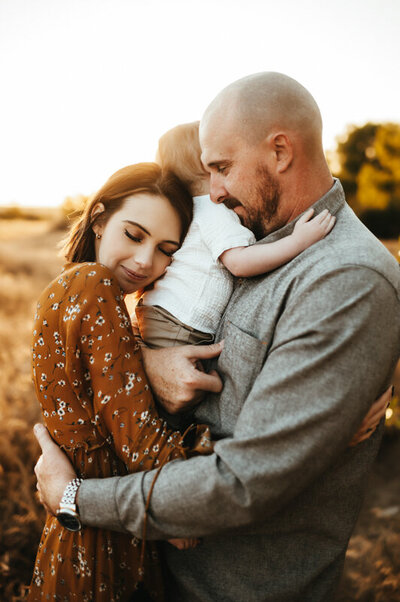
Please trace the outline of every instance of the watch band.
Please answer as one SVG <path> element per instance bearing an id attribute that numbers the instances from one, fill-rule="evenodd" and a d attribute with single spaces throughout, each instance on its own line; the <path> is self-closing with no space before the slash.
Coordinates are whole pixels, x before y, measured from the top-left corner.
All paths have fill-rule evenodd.
<path id="1" fill-rule="evenodd" d="M 75 478 L 69 482 L 66 487 L 63 494 L 62 498 L 60 502 L 60 506 L 67 505 L 69 506 L 74 505 L 76 506 L 76 497 L 78 489 L 82 482 L 82 478 Z"/>
<path id="2" fill-rule="evenodd" d="M 61 525 L 69 531 L 81 531 L 82 526 L 78 512 L 77 513 L 76 497 L 78 489 L 83 480 L 79 478 L 75 478 L 67 484 L 60 502 L 59 508 L 56 513 L 56 517 Z"/>

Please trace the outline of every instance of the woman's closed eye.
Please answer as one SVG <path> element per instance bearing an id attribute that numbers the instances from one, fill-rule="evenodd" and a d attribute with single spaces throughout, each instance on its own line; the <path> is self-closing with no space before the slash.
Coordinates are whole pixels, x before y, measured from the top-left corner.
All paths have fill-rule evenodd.
<path id="1" fill-rule="evenodd" d="M 165 242 L 157 247 L 160 252 L 168 257 L 172 257 L 177 250 L 179 246 L 172 245 L 168 242 L 169 243 Z M 146 235 L 134 233 L 130 232 L 128 229 L 124 229 L 124 235 L 132 241 L 139 244 L 144 242 Z"/>
<path id="2" fill-rule="evenodd" d="M 175 252 L 176 252 L 177 248 L 171 249 L 166 249 L 162 247 L 159 247 L 159 249 L 162 253 L 168 257 L 172 257 Z"/>
<path id="3" fill-rule="evenodd" d="M 136 236 L 132 234 L 126 229 L 125 228 L 124 232 L 127 237 L 131 240 L 135 242 L 142 242 L 143 238 L 144 237 Z"/>

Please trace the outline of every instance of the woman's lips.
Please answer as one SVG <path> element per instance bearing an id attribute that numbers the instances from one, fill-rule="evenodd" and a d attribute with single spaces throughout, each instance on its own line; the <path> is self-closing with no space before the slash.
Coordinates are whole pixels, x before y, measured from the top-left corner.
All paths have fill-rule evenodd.
<path id="1" fill-rule="evenodd" d="M 121 267 L 122 267 L 125 273 L 129 280 L 134 281 L 142 281 L 146 279 L 147 277 L 147 275 L 142 275 L 135 272 L 129 269 L 122 265 Z"/>

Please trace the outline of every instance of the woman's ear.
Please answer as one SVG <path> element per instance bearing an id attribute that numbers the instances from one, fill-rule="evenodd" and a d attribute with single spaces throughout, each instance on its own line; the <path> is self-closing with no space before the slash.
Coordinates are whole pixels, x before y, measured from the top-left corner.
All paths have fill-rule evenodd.
<path id="1" fill-rule="evenodd" d="M 283 133 L 275 133 L 270 136 L 269 143 L 270 147 L 273 152 L 274 159 L 275 163 L 275 168 L 277 173 L 282 173 L 286 171 L 292 163 L 293 157 L 293 146 L 291 141 L 287 134 Z"/>
<path id="2" fill-rule="evenodd" d="M 97 203 L 96 203 L 92 210 L 91 215 L 92 229 L 95 234 L 101 236 L 103 229 L 102 219 L 101 221 L 97 218 L 105 211 L 105 207 L 103 203 L 99 202 Z"/>

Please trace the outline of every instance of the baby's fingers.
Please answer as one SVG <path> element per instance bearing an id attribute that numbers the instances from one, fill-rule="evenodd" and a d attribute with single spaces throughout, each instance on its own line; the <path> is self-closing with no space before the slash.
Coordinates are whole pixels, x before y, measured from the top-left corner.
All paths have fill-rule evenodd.
<path id="1" fill-rule="evenodd" d="M 336 218 L 335 216 L 329 215 L 329 219 L 325 222 L 324 223 L 325 231 L 327 235 L 330 231 L 331 231 L 335 224 Z"/>
<path id="2" fill-rule="evenodd" d="M 322 224 L 330 215 L 329 211 L 326 209 L 325 209 L 315 217 L 313 221 L 314 221 L 317 223 Z"/>
<path id="3" fill-rule="evenodd" d="M 319 227 L 323 230 L 324 234 L 327 234 L 333 227 L 336 218 L 333 216 L 331 214 L 328 210 L 324 210 L 324 212 L 323 212 L 316 217 L 315 220 L 316 221 L 318 220 Z"/>
<path id="4" fill-rule="evenodd" d="M 297 223 L 304 223 L 310 220 L 314 213 L 314 209 L 312 208 L 310 208 L 300 217 Z"/>

